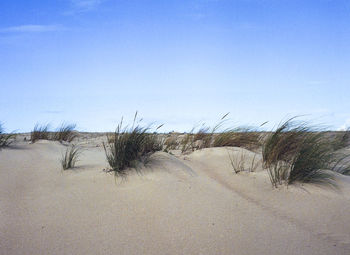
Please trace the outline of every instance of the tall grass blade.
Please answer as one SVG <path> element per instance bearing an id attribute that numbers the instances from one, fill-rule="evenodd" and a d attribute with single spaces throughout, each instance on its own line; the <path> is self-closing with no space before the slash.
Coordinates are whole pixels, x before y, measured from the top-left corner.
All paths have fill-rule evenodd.
<path id="1" fill-rule="evenodd" d="M 268 136 L 263 145 L 263 157 L 264 165 L 268 171 L 272 185 L 276 187 L 280 184 L 284 183 L 291 184 L 296 182 L 313 183 L 328 185 L 336 187 L 334 170 L 346 172 L 347 166 L 345 165 L 340 167 L 339 162 L 331 141 L 319 128 L 309 126 L 306 122 L 296 121 L 294 117 L 283 123 L 273 132 Z"/>
<path id="2" fill-rule="evenodd" d="M 113 136 L 107 137 L 112 143 L 103 144 L 107 160 L 110 166 L 112 171 L 117 175 L 124 175 L 126 170 L 130 168 L 136 168 L 137 170 L 139 163 L 144 164 L 148 161 L 151 154 L 162 149 L 162 146 L 156 135 L 156 134 L 149 133 L 149 128 L 140 126 L 135 124 L 137 114 L 136 112 L 134 119 L 133 125 L 130 129 L 122 127 L 122 120 L 116 130 Z"/>
<path id="3" fill-rule="evenodd" d="M 71 142 L 77 137 L 77 133 L 75 132 L 76 124 L 70 124 L 62 123 L 61 125 L 56 131 L 53 135 L 53 140 L 56 140 L 62 142 L 62 141 Z"/>
<path id="4" fill-rule="evenodd" d="M 68 146 L 65 152 L 62 156 L 61 160 L 61 164 L 64 171 L 65 170 L 70 169 L 75 167 L 76 162 L 77 162 L 82 150 L 81 149 L 81 148 L 73 144 L 74 145 Z"/>
<path id="5" fill-rule="evenodd" d="M 49 129 L 49 124 L 43 125 L 36 124 L 33 130 L 32 132 L 31 130 L 31 137 L 30 139 L 32 143 L 34 143 L 38 140 L 42 139 L 47 140 L 49 140 L 49 134 L 50 136 Z"/>

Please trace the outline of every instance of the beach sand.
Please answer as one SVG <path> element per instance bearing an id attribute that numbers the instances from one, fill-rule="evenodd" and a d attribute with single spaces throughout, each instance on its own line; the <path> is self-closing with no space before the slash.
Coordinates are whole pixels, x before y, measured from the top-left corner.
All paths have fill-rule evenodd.
<path id="1" fill-rule="evenodd" d="M 311 185 L 298 185 L 282 186 L 277 189 L 272 188 L 267 172 L 259 166 L 254 172 L 234 173 L 228 154 L 239 156 L 243 153 L 248 160 L 254 158 L 254 153 L 238 148 L 212 148 L 200 150 L 187 155 L 181 155 L 176 151 L 171 154 L 159 151 L 153 155 L 150 164 L 139 172 L 132 171 L 126 178 L 116 178 L 102 170 L 108 167 L 102 145 L 103 136 L 85 134 L 79 141 L 84 150 L 76 168 L 63 171 L 60 164 L 61 155 L 66 146 L 54 141 L 39 141 L 34 144 L 22 141 L 0 151 L 0 254 L 222 254 L 270 254 L 305 254 L 309 255 L 332 254 L 350 254 L 350 177 L 338 176 L 339 190 Z M 256 155 L 257 161 L 262 156 Z"/>

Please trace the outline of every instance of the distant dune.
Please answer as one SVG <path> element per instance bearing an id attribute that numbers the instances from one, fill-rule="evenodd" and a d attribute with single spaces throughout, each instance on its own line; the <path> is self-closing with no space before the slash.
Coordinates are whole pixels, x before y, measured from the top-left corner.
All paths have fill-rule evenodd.
<path id="1" fill-rule="evenodd" d="M 81 133 L 77 140 L 83 149 L 82 155 L 75 168 L 63 172 L 59 159 L 67 146 L 56 141 L 40 140 L 33 145 L 23 139 L 26 135 L 19 135 L 15 144 L 0 151 L 0 254 L 192 254 L 257 254 L 261 255 L 290 254 L 321 255 L 350 254 L 350 176 L 336 176 L 339 188 L 335 189 L 308 184 L 272 187 L 266 170 L 262 169 L 260 154 L 237 147 L 205 148 L 185 155 L 174 149 L 171 153 L 159 152 L 152 155 L 150 164 L 139 172 L 131 171 L 124 179 L 102 171 L 108 167 L 102 143 L 106 138 L 98 133 Z M 254 171 L 242 171 L 236 174 L 231 164 L 230 156 L 236 160 L 244 156 L 245 162 L 257 162 Z"/>

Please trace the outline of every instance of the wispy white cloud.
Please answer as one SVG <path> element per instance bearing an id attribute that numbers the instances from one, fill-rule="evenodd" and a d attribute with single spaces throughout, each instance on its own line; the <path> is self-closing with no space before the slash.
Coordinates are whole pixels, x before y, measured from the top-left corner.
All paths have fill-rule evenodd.
<path id="1" fill-rule="evenodd" d="M 27 24 L 29 25 L 12 26 L 10 27 L 0 28 L 0 32 L 3 33 L 19 33 L 34 32 L 38 33 L 43 32 L 49 32 L 62 30 L 66 29 L 62 26 L 60 25 L 37 25 Z"/>

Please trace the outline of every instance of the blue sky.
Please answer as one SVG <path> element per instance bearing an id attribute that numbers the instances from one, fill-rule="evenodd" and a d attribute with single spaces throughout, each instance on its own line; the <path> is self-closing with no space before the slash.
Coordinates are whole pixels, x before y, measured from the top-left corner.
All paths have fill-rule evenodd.
<path id="1" fill-rule="evenodd" d="M 30 131 L 36 123 L 50 123 L 54 127 L 64 121 L 77 123 L 79 129 L 86 131 L 103 131 L 114 130 L 121 117 L 131 120 L 136 109 L 147 123 L 165 123 L 163 130 L 189 131 L 191 127 L 201 121 L 211 124 L 228 112 L 234 125 L 258 125 L 268 120 L 267 129 L 289 116 L 305 114 L 336 129 L 350 124 L 350 2 L 333 0 L 190 0 L 186 1 L 160 0 L 60 0 L 52 1 L 2 0 L 0 4 L 0 119 L 8 130 Z"/>

